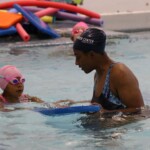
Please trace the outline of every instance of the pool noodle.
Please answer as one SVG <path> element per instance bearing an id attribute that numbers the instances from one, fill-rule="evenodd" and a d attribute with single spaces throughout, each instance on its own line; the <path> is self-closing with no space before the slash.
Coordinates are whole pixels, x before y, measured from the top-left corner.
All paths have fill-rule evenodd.
<path id="1" fill-rule="evenodd" d="M 18 33 L 22 39 L 26 42 L 30 40 L 30 36 L 25 30 L 20 23 L 16 23 L 16 25 L 15 26 Z M 9 12 L 16 13 L 18 13 L 18 11 L 14 8 L 13 8 L 9 10 Z"/>
<path id="2" fill-rule="evenodd" d="M 60 9 L 62 9 L 75 12 L 78 13 L 80 13 L 87 16 L 94 18 L 99 18 L 101 17 L 100 14 L 96 13 L 86 9 L 80 7 L 74 6 L 70 4 L 63 3 L 57 2 L 45 1 L 29 0 L 31 1 L 27 0 L 16 1 L 18 0 L 14 1 L 5 2 L 0 4 L 0 9 L 4 9 L 13 7 L 14 4 L 18 4 L 22 6 L 32 6 L 47 7 L 52 7 Z"/>
<path id="3" fill-rule="evenodd" d="M 29 20 L 38 30 L 45 34 L 49 35 L 54 38 L 57 38 L 61 36 L 52 29 L 45 23 L 41 20 L 34 14 L 30 11 L 27 11 L 20 6 L 21 5 L 15 4 L 14 7 L 15 8 L 20 12 L 21 12 L 23 16 Z"/>
<path id="4" fill-rule="evenodd" d="M 17 23 L 16 26 L 17 31 L 21 38 L 26 42 L 30 40 L 30 36 L 25 30 L 20 23 Z"/>
<path id="5" fill-rule="evenodd" d="M 13 34 L 15 34 L 17 32 L 15 27 L 13 26 L 9 27 L 11 28 L 4 29 L 0 29 L 0 36 L 8 35 Z"/>
<path id="6" fill-rule="evenodd" d="M 59 18 L 72 20 L 75 21 L 81 21 L 94 25 L 103 26 L 104 23 L 103 20 L 100 19 L 87 17 L 70 13 L 59 11 L 59 9 L 53 8 L 47 8 L 36 12 L 35 14 L 39 17 L 43 17 L 45 15 L 52 15 Z M 30 8 L 26 8 L 24 9 L 30 10 Z"/>
<path id="7" fill-rule="evenodd" d="M 83 16 L 79 15 L 81 16 L 74 14 L 65 12 L 60 11 L 56 12 L 53 16 L 54 16 L 58 18 L 69 19 L 70 20 L 77 21 L 81 21 L 85 22 L 89 24 L 101 26 L 103 26 L 104 23 L 102 19 L 92 18 Z"/>
<path id="8" fill-rule="evenodd" d="M 38 11 L 34 14 L 38 16 L 38 17 L 42 17 L 46 15 L 53 15 L 59 18 L 67 19 L 75 21 L 83 21 L 90 24 L 101 26 L 103 26 L 103 22 L 104 24 L 103 20 L 95 18 L 92 18 L 81 16 L 75 14 L 64 12 L 58 10 L 60 9 L 52 8 L 47 8 L 43 9 L 39 11 Z M 28 7 L 24 9 L 30 10 L 30 8 Z M 36 11 L 36 8 L 34 8 L 34 11 Z M 32 8 L 31 10 L 33 11 Z M 38 8 L 37 10 L 39 10 Z"/>
<path id="9" fill-rule="evenodd" d="M 16 27 L 18 33 L 25 42 L 29 41 L 30 40 L 30 36 L 25 30 L 19 22 L 18 24 L 17 22 Z M 58 9 L 53 8 L 49 8 L 42 10 L 37 12 L 37 13 L 34 14 L 39 17 L 45 16 L 45 14 L 48 14 L 46 13 L 51 14 L 55 13 L 59 10 Z M 9 10 L 12 12 L 16 12 L 14 13 L 18 12 L 15 8 Z"/>
<path id="10" fill-rule="evenodd" d="M 47 8 L 45 9 L 44 9 L 35 13 L 34 14 L 39 17 L 42 17 L 46 15 L 52 15 L 56 13 L 59 9 L 53 8 Z"/>
<path id="11" fill-rule="evenodd" d="M 27 6 L 22 7 L 27 10 L 34 12 L 32 13 L 43 10 L 43 8 L 35 7 Z"/>
<path id="12" fill-rule="evenodd" d="M 40 19 L 46 23 L 53 23 L 53 17 L 51 16 L 44 16 L 40 18 Z"/>

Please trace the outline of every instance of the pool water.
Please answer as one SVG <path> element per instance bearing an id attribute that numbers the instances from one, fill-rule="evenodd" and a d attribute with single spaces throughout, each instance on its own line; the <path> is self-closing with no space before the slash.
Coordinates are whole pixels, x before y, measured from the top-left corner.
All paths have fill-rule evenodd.
<path id="1" fill-rule="evenodd" d="M 17 110 L 19 111 L 5 112 L 0 112 L 0 117 L 1 121 L 0 128 L 0 150 L 14 150 L 18 149 L 27 150 L 61 150 L 59 149 L 68 150 L 100 150 L 98 149 L 107 150 L 113 149 L 116 150 L 121 150 L 131 149 L 142 150 L 140 149 L 149 150 L 150 148 L 149 140 L 150 134 L 150 119 L 133 120 L 132 117 L 130 121 L 113 120 L 109 118 L 104 121 L 103 118 L 81 114 L 75 114 L 59 116 L 45 116 L 37 112 L 29 110 Z M 1 44 L 0 53 L 0 67 L 7 64 L 16 65 L 22 72 L 26 78 L 25 90 L 24 93 L 39 97 L 49 103 L 61 99 L 69 99 L 80 100 L 91 99 L 93 86 L 93 76 L 94 72 L 88 75 L 81 71 L 74 63 L 75 59 L 72 53 L 72 44 L 65 45 L 51 46 L 48 45 L 35 47 L 27 47 L 21 46 L 17 47 L 13 42 L 8 44 Z M 150 36 L 146 34 L 137 33 L 126 39 L 113 39 L 109 40 L 107 45 L 106 50 L 111 57 L 117 61 L 123 62 L 131 68 L 136 75 L 139 81 L 141 90 L 143 94 L 144 100 L 146 105 L 149 105 L 150 101 L 150 84 L 149 80 L 150 74 L 149 64 L 150 60 Z M 40 107 L 40 104 L 34 104 L 20 104 L 24 107 L 33 107 L 37 105 Z"/>

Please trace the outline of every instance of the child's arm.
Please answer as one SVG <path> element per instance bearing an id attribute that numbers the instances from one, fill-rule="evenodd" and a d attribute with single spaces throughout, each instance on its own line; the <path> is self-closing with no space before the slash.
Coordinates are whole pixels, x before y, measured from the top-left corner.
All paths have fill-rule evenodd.
<path id="1" fill-rule="evenodd" d="M 42 103 L 45 102 L 39 98 L 34 96 L 35 97 L 31 97 L 31 101 L 33 102 Z"/>
<path id="2" fill-rule="evenodd" d="M 59 100 L 55 102 L 52 103 L 58 107 L 66 106 L 70 106 L 74 104 L 83 103 L 91 103 L 91 100 L 87 100 L 77 101 L 66 99 L 68 100 Z"/>
<path id="3" fill-rule="evenodd" d="M 39 103 L 43 103 L 45 102 L 41 99 L 35 96 L 26 95 L 29 100 L 29 101 Z"/>

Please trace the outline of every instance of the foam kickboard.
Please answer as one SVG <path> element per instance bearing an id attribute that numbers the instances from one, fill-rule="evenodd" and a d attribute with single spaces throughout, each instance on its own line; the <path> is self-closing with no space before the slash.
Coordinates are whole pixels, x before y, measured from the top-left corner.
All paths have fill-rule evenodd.
<path id="1" fill-rule="evenodd" d="M 10 27 L 14 25 L 18 22 L 20 22 L 23 18 L 24 17 L 20 14 L 17 14 L 9 12 L 6 12 L 0 11 L 0 28 L 1 28 L 5 29 Z"/>

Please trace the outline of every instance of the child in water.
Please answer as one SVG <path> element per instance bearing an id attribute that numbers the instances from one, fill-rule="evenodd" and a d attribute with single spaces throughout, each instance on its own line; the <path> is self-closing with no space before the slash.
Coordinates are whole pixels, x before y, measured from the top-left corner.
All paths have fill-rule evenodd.
<path id="1" fill-rule="evenodd" d="M 15 66 L 9 65 L 7 65 L 0 68 L 0 87 L 2 90 L 3 91 L 1 95 L 0 93 L 0 102 L 1 108 L 3 108 L 5 104 L 21 103 L 24 102 L 32 102 L 43 103 L 44 101 L 36 97 L 31 96 L 26 94 L 23 94 L 24 88 L 25 79 L 23 75 L 22 74 L 19 69 L 18 70 Z"/>
<path id="2" fill-rule="evenodd" d="M 2 90 L 3 91 L 1 95 L 0 93 L 0 110 L 3 111 L 10 111 L 5 108 L 5 105 L 9 104 L 22 103 L 31 102 L 42 103 L 42 105 L 47 107 L 48 108 L 54 108 L 58 107 L 60 108 L 67 107 L 67 105 L 62 104 L 62 105 L 56 102 L 51 103 L 47 103 L 40 99 L 40 98 L 33 96 L 31 96 L 27 94 L 23 94 L 24 88 L 25 78 L 22 74 L 19 69 L 14 66 L 10 65 L 7 65 L 0 68 L 0 87 Z"/>
<path id="3" fill-rule="evenodd" d="M 74 42 L 79 35 L 80 37 L 81 33 L 83 33 L 88 27 L 88 25 L 84 22 L 79 22 L 73 26 L 71 33 L 71 40 Z"/>

